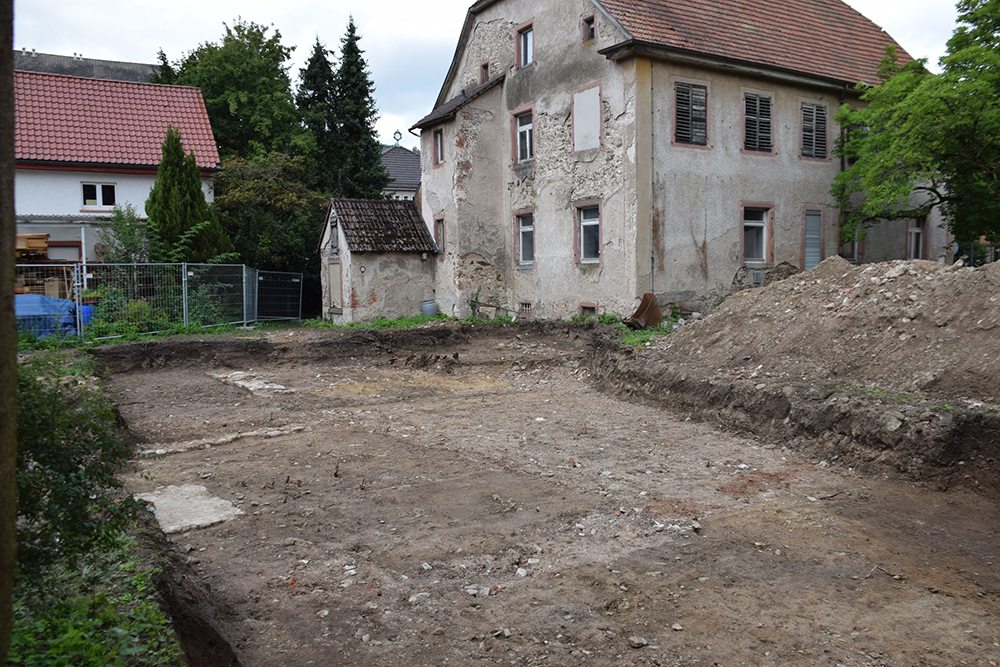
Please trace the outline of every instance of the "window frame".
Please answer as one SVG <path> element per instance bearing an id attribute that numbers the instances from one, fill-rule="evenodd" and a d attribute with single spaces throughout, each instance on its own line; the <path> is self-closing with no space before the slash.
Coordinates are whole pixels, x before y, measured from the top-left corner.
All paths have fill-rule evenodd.
<path id="1" fill-rule="evenodd" d="M 571 91 L 570 99 L 571 103 L 571 117 L 570 138 L 572 146 L 572 155 L 577 155 L 596 151 L 600 151 L 604 149 L 604 131 L 603 94 L 602 81 L 597 81 Z M 593 148 L 577 149 L 576 144 L 576 95 L 596 87 L 598 91 L 598 146 Z"/>
<path id="2" fill-rule="evenodd" d="M 536 244 L 537 237 L 536 233 L 535 212 L 535 208 L 524 208 L 513 211 L 514 235 L 514 246 L 515 268 L 529 270 L 535 268 L 537 259 Z M 525 261 L 523 257 L 523 240 L 522 235 L 524 231 L 530 232 L 531 237 L 532 257 L 530 261 Z M 526 230 L 522 227 L 521 223 L 524 218 L 530 218 L 530 228 Z"/>
<path id="3" fill-rule="evenodd" d="M 802 208 L 802 232 L 800 252 L 801 262 L 800 267 L 800 271 L 806 271 L 814 267 L 806 268 L 807 221 L 809 213 L 819 213 L 820 219 L 819 262 L 822 262 L 826 257 L 826 220 L 825 207 L 817 204 L 805 204 Z"/>
<path id="4" fill-rule="evenodd" d="M 907 220 L 907 251 L 906 255 L 908 260 L 926 259 L 927 235 L 927 216 L 919 216 L 919 217 Z M 915 247 L 913 240 L 914 235 L 918 237 L 917 243 Z M 914 250 L 916 250 L 916 256 L 914 256 Z"/>
<path id="5" fill-rule="evenodd" d="M 746 88 L 741 88 L 741 153 L 751 155 L 772 157 L 776 155 L 775 95 L 773 92 Z M 747 106 L 748 96 L 753 96 L 759 99 L 764 98 L 769 99 L 770 115 L 768 120 L 770 127 L 770 146 L 769 150 L 752 149 L 747 147 L 747 127 L 748 121 Z M 759 137 L 759 115 L 757 119 Z"/>
<path id="6" fill-rule="evenodd" d="M 433 238 L 438 248 L 438 256 L 439 260 L 443 260 L 446 254 L 446 237 L 445 214 L 438 214 L 433 217 L 434 228 L 433 229 Z"/>
<path id="7" fill-rule="evenodd" d="M 112 210 L 118 201 L 117 192 L 117 182 L 88 181 L 81 181 L 81 211 L 99 211 Z M 95 199 L 93 204 L 87 204 L 86 189 L 88 186 L 95 187 Z M 112 198 L 111 203 L 106 203 L 105 198 L 105 188 L 111 188 Z"/>
<path id="8" fill-rule="evenodd" d="M 518 300 L 518 312 L 517 314 L 519 318 L 527 316 L 530 317 L 532 310 L 532 301 L 528 300 Z"/>
<path id="9" fill-rule="evenodd" d="M 443 128 L 437 128 L 432 131 L 432 148 L 431 152 L 432 162 L 432 166 L 436 168 L 444 163 L 445 159 L 444 150 L 444 132 Z"/>
<path id="10" fill-rule="evenodd" d="M 535 64 L 534 51 L 534 33 L 533 35 L 534 18 L 533 18 L 519 25 L 515 29 L 515 69 L 519 70 L 530 67 Z M 525 43 L 525 37 L 527 37 L 527 43 Z M 527 56 L 527 62 L 524 61 Z"/>
<path id="11" fill-rule="evenodd" d="M 512 164 L 516 166 L 521 165 L 533 164 L 534 159 L 535 133 L 535 108 L 533 103 L 516 109 L 510 112 L 511 154 L 511 158 Z M 519 119 L 530 114 L 531 118 L 530 135 L 530 148 L 531 156 L 522 160 L 520 152 L 520 136 Z"/>
<path id="12" fill-rule="evenodd" d="M 582 44 L 587 45 L 593 43 L 596 39 L 596 25 L 595 12 L 589 12 L 581 17 L 580 27 L 581 33 L 581 40 Z"/>
<path id="13" fill-rule="evenodd" d="M 479 70 L 479 83 L 484 83 L 489 81 L 491 73 L 491 66 L 489 60 L 485 60 L 480 63 Z"/>
<path id="14" fill-rule="evenodd" d="M 824 103 L 811 100 L 799 100 L 799 133 L 800 145 L 799 156 L 801 160 L 821 162 L 829 162 L 831 158 L 830 130 L 831 126 L 827 105 Z M 806 155 L 806 116 L 805 112 L 807 107 L 813 109 L 812 135 L 813 155 Z M 815 109 L 823 109 L 823 130 L 822 135 L 817 131 Z M 823 141 L 824 154 L 821 158 L 815 156 L 816 137 L 822 136 Z"/>
<path id="15" fill-rule="evenodd" d="M 773 249 L 774 239 L 774 225 L 775 211 L 773 202 L 758 202 L 748 201 L 740 203 L 740 221 L 739 232 L 740 262 L 741 266 L 756 268 L 763 268 L 773 265 L 774 259 Z M 747 258 L 745 244 L 746 227 L 747 221 L 747 210 L 765 211 L 766 214 L 761 226 L 763 233 L 762 246 L 763 258 Z"/>
<path id="16" fill-rule="evenodd" d="M 578 266 L 594 266 L 603 267 L 604 255 L 602 251 L 603 245 L 603 202 L 599 199 L 589 199 L 573 202 L 574 228 L 574 260 Z M 582 216 L 584 210 L 597 210 L 597 220 L 586 220 L 587 226 L 597 225 L 597 257 L 584 257 L 584 221 Z"/>
<path id="17" fill-rule="evenodd" d="M 670 134 L 672 146 L 707 150 L 711 150 L 711 87 L 708 81 L 676 77 L 671 78 L 671 121 L 672 125 Z M 704 129 L 705 143 L 698 143 L 679 140 L 678 138 L 680 104 L 678 102 L 678 92 L 680 86 L 701 88 L 705 90 L 705 108 Z M 689 117 L 693 111 L 689 105 Z M 687 123 L 692 124 L 690 116 Z"/>

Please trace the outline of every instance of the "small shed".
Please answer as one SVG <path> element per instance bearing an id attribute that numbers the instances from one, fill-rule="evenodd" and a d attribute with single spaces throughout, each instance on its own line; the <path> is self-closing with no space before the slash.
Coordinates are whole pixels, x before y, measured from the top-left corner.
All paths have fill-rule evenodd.
<path id="1" fill-rule="evenodd" d="M 401 200 L 332 199 L 330 203 L 320 242 L 324 317 L 338 323 L 367 322 L 382 318 L 419 315 L 424 301 L 433 300 L 434 258 L 437 247 L 414 202 Z"/>

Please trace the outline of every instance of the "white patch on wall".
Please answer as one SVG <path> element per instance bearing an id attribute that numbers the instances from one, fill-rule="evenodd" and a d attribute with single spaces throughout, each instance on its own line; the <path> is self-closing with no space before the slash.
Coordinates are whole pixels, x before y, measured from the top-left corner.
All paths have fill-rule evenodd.
<path id="1" fill-rule="evenodd" d="M 594 86 L 573 94 L 573 140 L 574 152 L 578 152 L 601 148 L 601 109 L 600 86 Z"/>

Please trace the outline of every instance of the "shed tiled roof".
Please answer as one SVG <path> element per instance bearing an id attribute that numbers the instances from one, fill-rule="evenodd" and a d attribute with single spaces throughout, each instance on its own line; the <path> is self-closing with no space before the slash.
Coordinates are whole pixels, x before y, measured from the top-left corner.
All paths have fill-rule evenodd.
<path id="1" fill-rule="evenodd" d="M 854 84 L 861 81 L 873 84 L 879 81 L 877 71 L 886 45 L 895 45 L 901 62 L 911 59 L 881 28 L 840 0 L 597 0 L 637 42 L 746 62 Z"/>
<path id="2" fill-rule="evenodd" d="M 381 161 L 391 180 L 388 189 L 417 190 L 421 180 L 421 161 L 420 156 L 407 149 L 400 146 L 394 146 L 382 152 Z"/>
<path id="3" fill-rule="evenodd" d="M 159 65 L 91 59 L 79 57 L 30 52 L 23 50 L 14 50 L 14 70 L 41 72 L 91 78 L 149 83 L 152 75 L 159 69 Z"/>
<path id="4" fill-rule="evenodd" d="M 416 123 L 411 129 L 422 129 L 454 117 L 460 108 L 474 99 L 501 83 L 506 76 L 501 74 L 495 76 L 484 82 L 463 90 L 460 94 L 440 106 L 427 116 Z"/>
<path id="5" fill-rule="evenodd" d="M 163 139 L 170 124 L 180 131 L 185 149 L 194 151 L 198 165 L 205 170 L 219 167 L 219 155 L 201 92 L 198 88 L 84 78 L 15 70 L 15 159 L 19 162 L 65 163 L 155 167 L 159 164 Z"/>
<path id="6" fill-rule="evenodd" d="M 414 201 L 392 200 L 334 199 L 331 203 L 331 214 L 342 228 L 351 252 L 435 252 L 437 248 Z"/>

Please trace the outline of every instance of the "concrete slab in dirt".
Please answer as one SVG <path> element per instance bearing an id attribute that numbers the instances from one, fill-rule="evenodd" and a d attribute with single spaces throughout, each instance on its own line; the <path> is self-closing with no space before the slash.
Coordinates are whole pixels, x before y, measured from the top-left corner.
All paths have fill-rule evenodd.
<path id="1" fill-rule="evenodd" d="M 240 371 L 235 371 L 227 374 L 208 374 L 224 383 L 239 387 L 247 390 L 252 394 L 256 395 L 259 393 L 294 393 L 295 389 L 288 389 L 283 385 L 271 382 L 251 373 Z"/>
<path id="2" fill-rule="evenodd" d="M 202 528 L 221 523 L 244 513 L 228 501 L 210 496 L 205 486 L 193 485 L 171 486 L 144 494 L 138 494 L 136 498 L 152 503 L 154 507 L 154 513 L 161 528 L 167 534 L 178 533 L 197 528 Z"/>

